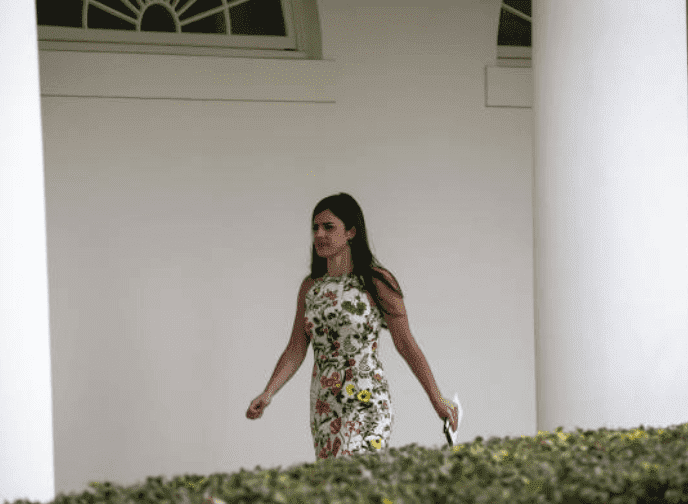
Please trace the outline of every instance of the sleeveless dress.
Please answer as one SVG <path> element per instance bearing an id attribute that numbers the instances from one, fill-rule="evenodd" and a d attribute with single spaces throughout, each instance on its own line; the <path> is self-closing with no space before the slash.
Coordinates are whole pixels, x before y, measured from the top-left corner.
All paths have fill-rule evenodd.
<path id="1" fill-rule="evenodd" d="M 325 276 L 321 279 L 317 279 L 306 295 L 305 328 L 312 341 L 315 360 L 310 391 L 310 418 L 316 459 L 334 458 L 359 453 L 376 452 L 387 448 L 394 420 L 388 383 L 377 355 L 378 337 L 383 319 L 381 313 L 363 287 L 360 278 L 352 274 L 336 277 Z"/>

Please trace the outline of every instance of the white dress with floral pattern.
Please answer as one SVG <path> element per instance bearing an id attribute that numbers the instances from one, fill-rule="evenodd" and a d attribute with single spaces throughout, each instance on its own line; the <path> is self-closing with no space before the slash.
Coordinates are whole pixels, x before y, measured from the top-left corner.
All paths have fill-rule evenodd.
<path id="1" fill-rule="evenodd" d="M 323 459 L 387 449 L 394 419 L 388 383 L 377 355 L 377 341 L 383 319 L 381 313 L 363 287 L 358 276 L 350 274 L 337 277 L 324 276 L 316 281 L 306 294 L 305 328 L 312 341 L 315 360 L 310 391 L 310 417 L 316 457 Z"/>

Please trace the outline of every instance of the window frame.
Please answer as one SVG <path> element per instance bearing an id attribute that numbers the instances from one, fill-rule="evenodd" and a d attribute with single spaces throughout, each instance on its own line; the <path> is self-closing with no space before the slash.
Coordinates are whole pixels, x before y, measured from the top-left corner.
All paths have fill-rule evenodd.
<path id="1" fill-rule="evenodd" d="M 169 54 L 195 56 L 217 56 L 234 57 L 303 59 L 309 57 L 303 50 L 304 36 L 298 33 L 303 24 L 298 17 L 304 10 L 299 6 L 292 5 L 293 1 L 297 3 L 301 0 L 280 0 L 283 8 L 286 36 L 237 35 L 213 34 L 145 32 L 122 30 L 65 27 L 38 25 L 38 40 L 39 50 L 56 51 L 82 51 L 155 54 Z"/>
<path id="2" fill-rule="evenodd" d="M 498 66 L 531 67 L 532 65 L 532 47 L 510 46 L 497 46 L 497 62 Z"/>
<path id="3" fill-rule="evenodd" d="M 532 67 L 532 47 L 524 46 L 511 46 L 497 45 L 497 66 L 522 67 Z M 504 10 L 521 18 L 531 23 L 531 31 L 532 29 L 532 17 L 508 5 L 502 1 L 500 12 Z"/>

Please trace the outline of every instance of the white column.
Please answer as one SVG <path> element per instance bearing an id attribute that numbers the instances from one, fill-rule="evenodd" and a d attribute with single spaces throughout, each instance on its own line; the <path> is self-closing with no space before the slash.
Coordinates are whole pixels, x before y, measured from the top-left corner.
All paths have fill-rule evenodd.
<path id="1" fill-rule="evenodd" d="M 51 369 L 49 332 L 46 233 L 44 190 L 43 157 L 35 1 L 22 0 L 3 3 L 0 18 L 0 501 L 26 499 L 46 502 L 55 499 L 52 415 Z"/>
<path id="2" fill-rule="evenodd" d="M 551 431 L 560 425 L 567 431 L 575 429 L 662 427 L 688 422 L 688 107 L 686 29 L 686 0 L 533 0 L 534 146 L 534 272 L 537 405 L 537 429 Z"/>

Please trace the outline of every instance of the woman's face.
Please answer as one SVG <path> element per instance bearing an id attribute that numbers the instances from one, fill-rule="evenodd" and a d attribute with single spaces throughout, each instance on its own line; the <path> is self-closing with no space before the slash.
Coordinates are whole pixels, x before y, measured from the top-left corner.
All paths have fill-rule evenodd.
<path id="1" fill-rule="evenodd" d="M 355 228 L 352 228 L 348 233 L 345 229 L 344 223 L 329 210 L 325 210 L 316 216 L 313 222 L 313 236 L 316 252 L 321 257 L 332 257 L 342 252 L 348 245 L 348 240 L 352 238 L 355 234 Z"/>

